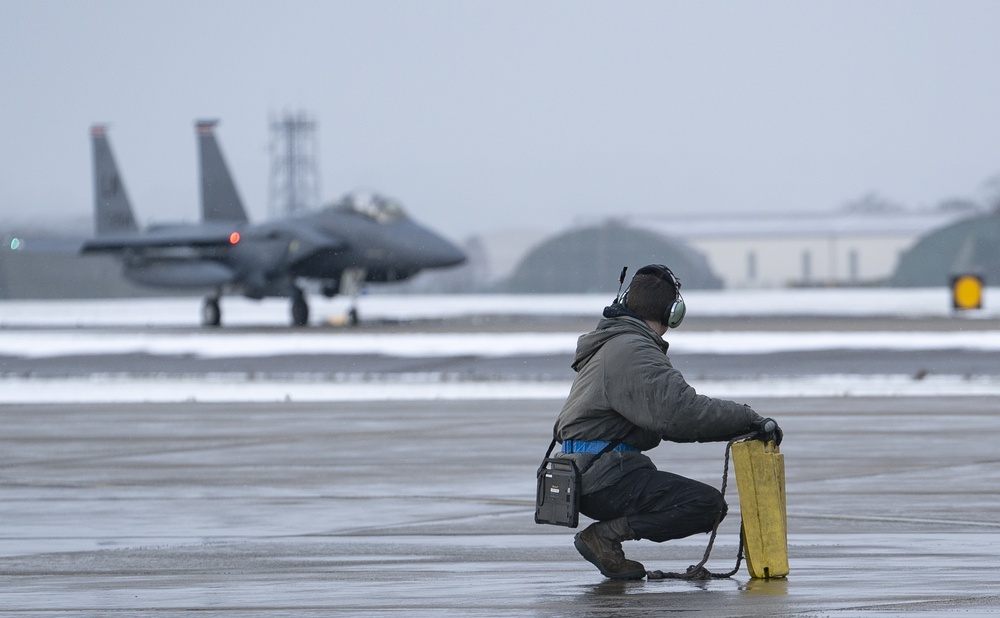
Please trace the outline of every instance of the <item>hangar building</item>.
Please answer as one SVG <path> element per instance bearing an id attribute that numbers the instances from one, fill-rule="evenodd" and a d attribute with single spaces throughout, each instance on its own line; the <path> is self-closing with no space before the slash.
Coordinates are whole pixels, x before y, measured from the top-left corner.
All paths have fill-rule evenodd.
<path id="1" fill-rule="evenodd" d="M 889 284 L 902 287 L 922 287 L 947 286 L 955 275 L 969 274 L 981 276 L 986 284 L 997 285 L 1000 281 L 1000 208 L 992 213 L 962 219 L 925 235 L 911 248 L 903 254 Z"/>
<path id="2" fill-rule="evenodd" d="M 613 295 L 617 291 L 622 267 L 628 265 L 630 274 L 648 263 L 666 263 L 680 280 L 685 289 L 717 289 L 722 287 L 722 280 L 715 275 L 703 255 L 678 239 L 611 221 L 602 225 L 575 229 L 551 238 L 537 246 L 526 255 L 505 283 L 506 291 L 514 293 L 608 293 Z"/>

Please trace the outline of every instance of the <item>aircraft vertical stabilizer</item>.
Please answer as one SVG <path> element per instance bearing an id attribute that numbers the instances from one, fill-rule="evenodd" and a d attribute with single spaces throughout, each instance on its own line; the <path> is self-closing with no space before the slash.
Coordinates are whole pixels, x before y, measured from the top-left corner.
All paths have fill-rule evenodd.
<path id="1" fill-rule="evenodd" d="M 199 143 L 201 182 L 202 213 L 204 221 L 246 222 L 248 219 L 240 198 L 214 134 L 214 128 L 218 121 L 214 120 L 201 120 L 196 122 L 196 129 Z"/>
<path id="2" fill-rule="evenodd" d="M 97 235 L 105 235 L 124 232 L 137 232 L 138 229 L 123 182 L 114 159 L 106 133 L 106 125 L 93 125 L 90 130 L 92 141 L 94 180 L 94 204 L 95 230 Z"/>

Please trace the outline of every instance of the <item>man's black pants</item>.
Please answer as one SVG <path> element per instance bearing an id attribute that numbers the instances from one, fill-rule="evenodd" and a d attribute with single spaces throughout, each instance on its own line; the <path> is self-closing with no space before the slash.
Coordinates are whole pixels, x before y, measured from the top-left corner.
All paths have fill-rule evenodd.
<path id="1" fill-rule="evenodd" d="M 726 515 L 727 506 L 721 493 L 715 488 L 700 482 L 667 472 L 650 469 L 641 469 L 629 473 L 614 485 L 581 497 L 580 512 L 591 518 L 602 521 L 627 516 L 629 526 L 636 538 L 659 542 L 686 537 L 696 533 L 710 532 L 718 520 Z"/>

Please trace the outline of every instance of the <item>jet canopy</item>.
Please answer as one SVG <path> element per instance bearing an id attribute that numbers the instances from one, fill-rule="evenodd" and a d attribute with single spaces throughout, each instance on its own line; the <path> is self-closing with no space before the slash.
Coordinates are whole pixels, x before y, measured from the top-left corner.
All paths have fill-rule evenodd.
<path id="1" fill-rule="evenodd" d="M 393 199 L 373 193 L 355 192 L 346 195 L 336 202 L 327 207 L 340 212 L 363 216 L 380 224 L 384 224 L 407 218 L 405 211 L 400 203 Z"/>

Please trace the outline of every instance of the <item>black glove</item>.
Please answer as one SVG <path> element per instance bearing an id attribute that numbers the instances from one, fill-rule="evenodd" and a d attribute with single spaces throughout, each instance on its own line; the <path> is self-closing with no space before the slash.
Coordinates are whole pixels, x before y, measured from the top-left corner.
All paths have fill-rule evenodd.
<path id="1" fill-rule="evenodd" d="M 775 421 L 770 418 L 764 418 L 756 424 L 755 429 L 757 432 L 756 438 L 765 442 L 774 441 L 776 446 L 780 445 L 783 437 L 783 432 Z"/>

